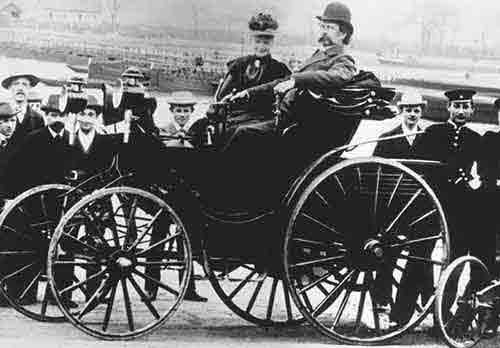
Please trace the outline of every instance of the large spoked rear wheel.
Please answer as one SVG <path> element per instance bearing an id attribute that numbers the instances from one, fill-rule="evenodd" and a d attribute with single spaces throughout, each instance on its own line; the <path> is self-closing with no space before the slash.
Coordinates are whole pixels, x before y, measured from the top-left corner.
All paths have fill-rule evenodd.
<path id="1" fill-rule="evenodd" d="M 428 184 L 414 171 L 394 161 L 378 158 L 345 160 L 326 170 L 317 176 L 298 197 L 292 210 L 285 237 L 284 254 L 285 279 L 296 304 L 306 319 L 324 334 L 334 339 L 351 344 L 372 345 L 383 343 L 396 338 L 423 320 L 432 307 L 435 289 L 441 272 L 448 263 L 449 247 L 447 227 L 442 207 Z"/>
<path id="2" fill-rule="evenodd" d="M 297 325 L 305 321 L 291 298 L 288 288 L 283 280 L 283 272 L 276 267 L 270 268 L 250 259 L 224 254 L 210 254 L 211 249 L 208 245 L 203 249 L 204 257 L 204 268 L 208 278 L 214 290 L 227 307 L 242 318 L 259 326 L 284 326 Z"/>
<path id="3" fill-rule="evenodd" d="M 446 342 L 450 347 L 459 348 L 469 348 L 478 343 L 481 338 L 484 323 L 482 317 L 479 292 L 490 282 L 491 277 L 487 268 L 479 259 L 469 256 L 464 256 L 453 261 L 443 274 L 439 283 L 437 294 L 435 310 L 441 331 Z"/>
<path id="4" fill-rule="evenodd" d="M 57 228 L 49 249 L 48 272 L 51 286 L 64 314 L 76 327 L 93 336 L 104 339 L 131 339 L 150 332 L 168 319 L 179 306 L 187 288 L 192 266 L 191 246 L 184 225 L 173 209 L 163 200 L 152 194 L 139 189 L 124 187 L 117 187 L 97 191 L 81 200 L 65 214 Z M 58 273 L 70 269 L 74 276 L 71 282 L 59 281 Z M 69 295 L 77 305 L 77 309 L 71 311 L 64 302 Z"/>
<path id="5" fill-rule="evenodd" d="M 54 184 L 35 187 L 23 193 L 7 204 L 0 216 L 0 289 L 3 295 L 10 305 L 19 312 L 35 320 L 53 322 L 65 321 L 65 319 L 52 296 L 48 282 L 46 268 L 47 256 L 49 244 L 58 223 L 65 211 L 81 197 L 80 192 L 73 190 L 71 186 Z"/>

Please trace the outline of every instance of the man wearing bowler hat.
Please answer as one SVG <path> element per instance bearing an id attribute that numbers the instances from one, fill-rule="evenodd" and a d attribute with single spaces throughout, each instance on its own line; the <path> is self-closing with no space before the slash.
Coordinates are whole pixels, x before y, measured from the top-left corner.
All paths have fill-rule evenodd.
<path id="1" fill-rule="evenodd" d="M 407 135 L 404 137 L 386 140 L 378 142 L 373 154 L 375 156 L 394 158 L 412 158 L 415 144 L 420 137 L 420 134 L 413 134 L 422 131 L 422 128 L 418 125 L 427 104 L 420 94 L 412 92 L 408 92 L 403 94 L 397 105 L 400 112 L 401 122 L 398 126 L 387 132 L 383 133 L 380 137 L 382 138 L 400 135 Z"/>
<path id="2" fill-rule="evenodd" d="M 328 96 L 334 91 L 342 87 L 354 77 L 357 71 L 354 59 L 345 52 L 345 48 L 350 42 L 354 30 L 351 20 L 351 12 L 347 6 L 339 2 L 331 2 L 325 9 L 322 15 L 316 17 L 321 34 L 318 39 L 319 47 L 309 59 L 305 60 L 301 67 L 287 77 L 244 90 L 234 95 L 231 100 L 249 99 L 252 103 L 261 99 L 274 98 L 275 94 L 284 95 L 280 108 L 283 114 L 288 115 L 287 119 L 307 121 L 310 126 L 318 125 L 313 132 L 317 134 L 316 140 L 324 138 L 322 132 L 326 131 L 317 118 L 326 113 L 325 106 L 305 90 L 317 95 Z M 257 137 L 261 141 L 272 135 L 275 129 L 273 119 L 267 119 L 267 126 L 262 126 L 257 129 L 251 126 L 246 128 L 239 127 L 226 146 L 227 151 L 245 153 L 255 147 Z M 345 141 L 347 129 L 351 133 L 355 120 L 351 118 L 335 119 L 335 127 L 327 127 L 329 132 L 327 138 L 341 143 Z M 317 144 L 318 149 L 323 145 Z"/>
<path id="3" fill-rule="evenodd" d="M 15 74 L 8 77 L 2 81 L 2 87 L 10 91 L 14 103 L 19 112 L 17 116 L 18 120 L 18 125 L 12 139 L 13 142 L 22 142 L 26 135 L 32 131 L 43 127 L 45 123 L 42 115 L 28 105 L 28 95 L 32 88 L 38 84 L 39 80 L 37 77 L 31 74 Z"/>

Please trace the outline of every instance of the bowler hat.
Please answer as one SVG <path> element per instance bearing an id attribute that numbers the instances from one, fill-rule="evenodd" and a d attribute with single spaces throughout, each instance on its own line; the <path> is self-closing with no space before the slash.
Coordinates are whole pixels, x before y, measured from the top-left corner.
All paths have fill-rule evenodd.
<path id="1" fill-rule="evenodd" d="M 322 21 L 327 22 L 340 22 L 346 24 L 349 28 L 351 35 L 354 30 L 353 26 L 351 22 L 351 11 L 347 6 L 342 3 L 338 2 L 332 2 L 327 5 L 322 16 L 316 16 L 316 18 Z"/>
<path id="2" fill-rule="evenodd" d="M 5 78 L 2 82 L 2 87 L 6 89 L 8 89 L 14 80 L 20 78 L 26 78 L 30 82 L 30 86 L 33 87 L 37 85 L 40 80 L 39 78 L 34 75 L 30 74 L 15 74 Z"/>
<path id="3" fill-rule="evenodd" d="M 472 100 L 472 98 L 476 93 L 476 91 L 469 89 L 457 89 L 453 90 L 447 91 L 443 94 L 448 98 L 450 102 L 453 101 L 465 101 Z"/>
<path id="4" fill-rule="evenodd" d="M 421 106 L 425 106 L 427 105 L 427 101 L 423 100 L 422 96 L 417 93 L 413 93 L 409 92 L 411 93 L 406 93 L 402 95 L 401 99 L 397 104 L 398 107 L 405 106 L 415 106 L 419 105 Z"/>
<path id="5" fill-rule="evenodd" d="M 4 102 L 0 102 L 0 119 L 7 119 L 12 117 L 18 114 L 19 112 L 19 110 L 15 109 L 10 103 Z"/>
<path id="6" fill-rule="evenodd" d="M 53 112 L 62 113 L 61 109 L 60 100 L 61 99 L 59 94 L 52 94 L 54 95 L 50 95 L 46 104 L 41 106 L 41 110 L 47 113 L 49 112 Z"/>
<path id="7" fill-rule="evenodd" d="M 195 97 L 192 92 L 186 91 L 180 91 L 176 92 L 173 92 L 170 97 L 166 101 L 171 105 L 195 105 L 197 102 Z"/>

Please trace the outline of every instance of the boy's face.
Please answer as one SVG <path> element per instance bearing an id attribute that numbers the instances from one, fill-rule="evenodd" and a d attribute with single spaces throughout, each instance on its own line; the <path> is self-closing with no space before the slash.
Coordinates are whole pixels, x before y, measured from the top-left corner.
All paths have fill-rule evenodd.
<path id="1" fill-rule="evenodd" d="M 182 127 L 188 122 L 190 117 L 194 110 L 194 106 L 190 105 L 173 105 L 171 109 L 174 117 L 174 120 Z"/>
<path id="2" fill-rule="evenodd" d="M 66 115 L 59 113 L 61 112 L 53 111 L 48 111 L 46 115 L 47 125 L 51 127 L 54 131 L 58 132 L 65 128 Z"/>
<path id="3" fill-rule="evenodd" d="M 78 120 L 80 129 L 87 132 L 93 130 L 97 121 L 97 112 L 93 109 L 87 108 L 79 113 L 78 116 Z"/>
<path id="4" fill-rule="evenodd" d="M 17 123 L 17 116 L 15 115 L 5 119 L 0 119 L 0 134 L 2 134 L 5 138 L 9 139 L 11 137 L 15 130 Z"/>

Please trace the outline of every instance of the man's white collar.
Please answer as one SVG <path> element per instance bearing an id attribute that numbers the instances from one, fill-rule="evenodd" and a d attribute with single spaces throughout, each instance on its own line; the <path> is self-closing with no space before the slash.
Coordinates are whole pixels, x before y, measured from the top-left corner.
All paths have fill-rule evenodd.
<path id="1" fill-rule="evenodd" d="M 59 135 L 61 137 L 63 137 L 64 133 L 64 129 L 63 128 L 60 132 L 56 133 L 54 130 L 53 131 L 51 127 L 48 127 L 48 129 L 53 139 L 54 137 L 54 139 Z"/>

